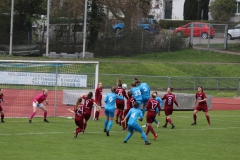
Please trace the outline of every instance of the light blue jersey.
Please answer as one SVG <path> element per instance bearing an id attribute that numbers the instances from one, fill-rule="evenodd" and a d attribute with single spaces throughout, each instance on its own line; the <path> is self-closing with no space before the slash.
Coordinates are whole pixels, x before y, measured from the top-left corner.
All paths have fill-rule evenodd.
<path id="1" fill-rule="evenodd" d="M 105 104 L 106 102 L 105 108 L 110 109 L 115 109 L 116 98 L 117 99 L 124 100 L 123 96 L 120 96 L 112 92 L 110 94 L 109 92 L 106 96 L 104 102 L 105 100 Z"/>
<path id="2" fill-rule="evenodd" d="M 142 101 L 142 97 L 141 92 L 139 87 L 133 87 L 130 91 L 132 92 L 132 96 L 137 100 L 135 101 Z"/>
<path id="3" fill-rule="evenodd" d="M 161 108 L 163 106 L 164 102 L 161 98 L 157 97 L 155 98 L 159 103 Z"/>
<path id="4" fill-rule="evenodd" d="M 145 99 L 149 99 L 150 97 L 150 88 L 147 83 L 140 83 L 140 85 L 138 87 L 140 88 L 141 94 L 144 100 Z"/>
<path id="5" fill-rule="evenodd" d="M 127 115 L 126 116 L 128 119 L 129 117 L 128 124 L 129 125 L 133 126 L 139 124 L 137 122 L 139 115 L 141 119 L 143 118 L 143 114 L 142 114 L 141 110 L 135 108 L 131 108 Z"/>

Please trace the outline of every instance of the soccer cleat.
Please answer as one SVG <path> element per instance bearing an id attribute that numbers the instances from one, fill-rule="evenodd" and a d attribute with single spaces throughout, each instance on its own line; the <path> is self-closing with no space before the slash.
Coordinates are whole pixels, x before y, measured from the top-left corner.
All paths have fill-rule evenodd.
<path id="1" fill-rule="evenodd" d="M 106 129 L 104 129 L 103 132 L 106 132 Z"/>
<path id="2" fill-rule="evenodd" d="M 126 132 L 126 130 L 122 130 L 122 132 Z"/>
<path id="3" fill-rule="evenodd" d="M 119 124 L 118 120 L 115 120 L 116 124 Z"/>
<path id="4" fill-rule="evenodd" d="M 146 127 L 147 125 L 146 124 L 141 127 Z"/>
<path id="5" fill-rule="evenodd" d="M 172 129 L 176 128 L 175 127 L 174 123 L 173 125 L 172 123 Z"/>
<path id="6" fill-rule="evenodd" d="M 159 128 L 160 124 L 158 121 L 157 128 Z"/>
<path id="7" fill-rule="evenodd" d="M 195 122 L 190 125 L 196 125 L 198 123 Z"/>
<path id="8" fill-rule="evenodd" d="M 127 143 L 127 141 L 122 142 L 125 143 Z"/>
<path id="9" fill-rule="evenodd" d="M 145 141 L 145 145 L 149 145 L 152 144 L 147 141 Z"/>
<path id="10" fill-rule="evenodd" d="M 121 126 L 121 122 L 119 122 L 119 126 Z"/>
<path id="11" fill-rule="evenodd" d="M 29 123 L 32 123 L 32 120 L 29 120 Z"/>
<path id="12" fill-rule="evenodd" d="M 5 123 L 6 122 L 2 120 L 1 123 Z"/>
<path id="13" fill-rule="evenodd" d="M 44 119 L 44 122 L 50 123 L 49 122 L 47 119 Z"/>
<path id="14" fill-rule="evenodd" d="M 167 125 L 164 125 L 161 127 L 166 128 L 167 128 Z"/>
<path id="15" fill-rule="evenodd" d="M 106 133 L 107 136 L 109 136 L 109 130 L 107 130 Z"/>
<path id="16" fill-rule="evenodd" d="M 158 136 L 158 134 L 154 135 L 154 140 L 156 140 Z"/>
<path id="17" fill-rule="evenodd" d="M 209 123 L 207 126 L 211 126 Z"/>

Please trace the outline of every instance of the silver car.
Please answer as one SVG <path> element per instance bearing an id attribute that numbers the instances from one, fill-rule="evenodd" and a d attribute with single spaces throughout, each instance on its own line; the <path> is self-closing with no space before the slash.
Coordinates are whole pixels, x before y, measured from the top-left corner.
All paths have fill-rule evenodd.
<path id="1" fill-rule="evenodd" d="M 238 24 L 233 28 L 228 30 L 228 39 L 230 40 L 239 39 L 240 37 L 240 24 Z"/>

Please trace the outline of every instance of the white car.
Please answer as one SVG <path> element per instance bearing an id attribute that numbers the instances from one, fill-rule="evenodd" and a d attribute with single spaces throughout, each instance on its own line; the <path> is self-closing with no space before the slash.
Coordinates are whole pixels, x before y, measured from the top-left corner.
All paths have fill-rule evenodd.
<path id="1" fill-rule="evenodd" d="M 234 28 L 230 29 L 228 29 L 228 38 L 229 40 L 240 39 L 240 24 L 237 24 Z"/>

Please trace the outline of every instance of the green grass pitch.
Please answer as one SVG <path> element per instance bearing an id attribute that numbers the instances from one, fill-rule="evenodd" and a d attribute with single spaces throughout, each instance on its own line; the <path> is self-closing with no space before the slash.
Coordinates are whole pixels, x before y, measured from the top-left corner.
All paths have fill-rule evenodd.
<path id="1" fill-rule="evenodd" d="M 0 146 L 1 150 L 0 155 L 1 160 L 8 160 L 12 159 L 25 160 L 31 159 L 38 160 L 73 160 L 86 159 L 90 160 L 94 159 L 105 160 L 126 159 L 139 160 L 144 159 L 153 160 L 157 159 L 182 160 L 187 160 L 191 159 L 198 160 L 240 160 L 240 111 L 210 111 L 210 116 L 212 125 L 208 128 L 206 119 L 203 113 L 199 112 L 196 126 L 189 125 L 193 122 L 192 116 L 192 112 L 188 111 L 173 112 L 172 119 L 176 126 L 176 129 L 164 128 L 158 128 L 153 124 L 155 131 L 159 135 L 158 139 L 154 142 L 152 134 L 149 133 L 148 139 L 152 144 L 146 147 L 139 133 L 135 133 L 126 145 L 123 142 L 128 132 L 121 132 L 120 126 L 114 124 L 110 133 L 110 137 L 107 137 L 103 131 L 103 122 L 105 118 L 101 116 L 101 121 L 97 122 L 90 120 L 85 134 L 80 134 L 75 140 L 73 137 L 73 132 L 75 128 L 74 120 L 65 118 L 47 118 L 51 123 L 44 123 L 42 118 L 34 118 L 32 124 L 28 124 L 28 119 L 24 118 L 6 118 L 5 123 L 0 123 Z M 157 118 L 163 125 L 165 118 L 162 111 L 160 118 L 159 115 Z M 139 123 L 143 125 L 144 121 Z"/>

